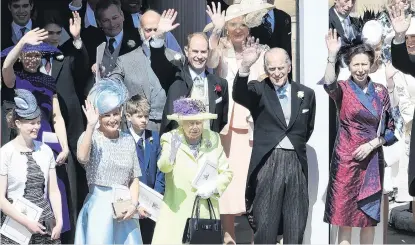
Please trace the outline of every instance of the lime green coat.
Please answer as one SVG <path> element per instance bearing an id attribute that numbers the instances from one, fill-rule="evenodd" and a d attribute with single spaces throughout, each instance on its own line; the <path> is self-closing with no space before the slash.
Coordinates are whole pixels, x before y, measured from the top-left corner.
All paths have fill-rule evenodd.
<path id="1" fill-rule="evenodd" d="M 200 147 L 198 157 L 195 159 L 188 145 L 184 139 L 183 131 L 180 128 L 162 135 L 161 140 L 162 151 L 158 164 L 159 169 L 165 173 L 165 192 L 160 215 L 155 228 L 152 244 L 181 244 L 186 220 L 190 217 L 196 195 L 196 190 L 190 185 L 199 169 L 207 159 L 213 163 L 217 162 L 218 177 L 217 182 L 218 195 L 211 199 L 215 210 L 216 218 L 220 218 L 219 206 L 217 198 L 223 193 L 231 181 L 233 174 L 230 169 L 221 143 L 219 134 L 205 129 L 202 134 L 202 143 Z M 171 140 L 174 133 L 178 133 L 181 136 L 182 142 L 177 152 L 175 162 L 171 163 L 169 160 L 171 147 Z M 206 200 L 201 200 L 200 217 L 208 219 L 209 215 Z"/>

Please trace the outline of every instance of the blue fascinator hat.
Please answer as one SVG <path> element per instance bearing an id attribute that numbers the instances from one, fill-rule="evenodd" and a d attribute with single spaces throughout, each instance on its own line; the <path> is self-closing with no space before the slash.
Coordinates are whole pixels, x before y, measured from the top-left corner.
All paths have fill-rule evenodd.
<path id="1" fill-rule="evenodd" d="M 166 116 L 170 120 L 180 121 L 189 120 L 204 120 L 217 119 L 217 114 L 213 114 L 206 112 L 206 108 L 203 102 L 200 100 L 188 98 L 181 98 L 179 99 L 174 101 L 173 104 L 173 110 L 174 114 Z"/>
<path id="2" fill-rule="evenodd" d="M 94 106 L 98 111 L 100 115 L 107 113 L 121 106 L 128 100 L 129 96 L 128 91 L 124 84 L 120 82 L 112 80 L 108 78 L 104 78 L 96 83 L 95 84 L 90 91 L 88 95 L 88 99 Z"/>
<path id="3" fill-rule="evenodd" d="M 16 97 L 14 97 L 14 100 L 16 105 L 15 109 L 15 113 L 20 117 L 27 120 L 31 120 L 36 118 L 40 116 L 41 115 L 41 111 L 34 96 L 30 91 L 23 89 L 16 89 L 15 91 Z"/>

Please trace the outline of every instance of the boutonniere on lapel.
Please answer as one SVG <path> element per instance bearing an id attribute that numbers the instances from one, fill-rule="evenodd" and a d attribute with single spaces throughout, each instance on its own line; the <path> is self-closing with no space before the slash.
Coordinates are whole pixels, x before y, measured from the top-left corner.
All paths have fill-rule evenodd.
<path id="1" fill-rule="evenodd" d="M 64 55 L 60 54 L 61 55 L 57 55 L 56 58 L 58 61 L 62 61 L 64 59 Z"/>
<path id="2" fill-rule="evenodd" d="M 153 137 L 151 137 L 153 136 L 149 137 L 149 141 L 152 145 L 153 141 Z"/>
<path id="3" fill-rule="evenodd" d="M 302 101 L 304 98 L 304 91 L 298 91 L 297 93 L 297 97 L 301 99 Z"/>
<path id="4" fill-rule="evenodd" d="M 127 46 L 130 48 L 134 48 L 136 46 L 136 42 L 133 40 L 128 40 L 127 42 Z"/>
<path id="5" fill-rule="evenodd" d="M 220 93 L 222 92 L 222 87 L 218 84 L 216 84 L 215 87 L 214 91 L 219 94 Z"/>

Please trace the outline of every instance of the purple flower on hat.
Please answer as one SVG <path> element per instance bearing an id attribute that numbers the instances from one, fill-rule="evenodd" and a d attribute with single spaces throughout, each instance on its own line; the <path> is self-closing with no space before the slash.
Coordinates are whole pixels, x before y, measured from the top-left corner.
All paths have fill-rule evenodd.
<path id="1" fill-rule="evenodd" d="M 201 113 L 205 113 L 207 111 L 203 102 L 199 100 L 186 98 L 182 98 L 173 102 L 173 112 L 183 116 L 194 115 Z"/>

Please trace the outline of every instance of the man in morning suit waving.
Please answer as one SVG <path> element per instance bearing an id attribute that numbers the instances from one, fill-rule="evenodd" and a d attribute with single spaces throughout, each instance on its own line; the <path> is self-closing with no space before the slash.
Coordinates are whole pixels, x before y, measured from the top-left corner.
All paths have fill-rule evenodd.
<path id="1" fill-rule="evenodd" d="M 303 85 L 289 80 L 288 75 L 291 69 L 291 61 L 286 51 L 280 48 L 273 48 L 264 55 L 264 64 L 267 77 L 262 82 L 254 81 L 248 83 L 248 77 L 250 68 L 260 56 L 259 42 L 250 37 L 244 47 L 242 63 L 233 85 L 233 100 L 249 109 L 253 118 L 255 127 L 253 149 L 247 178 L 246 197 L 246 208 L 249 222 L 254 231 L 254 244 L 276 244 L 280 221 L 283 220 L 283 239 L 286 244 L 298 244 L 302 243 L 308 212 L 308 187 L 307 178 L 308 172 L 306 152 L 306 143 L 313 132 L 315 113 L 315 95 L 313 90 Z"/>
<path id="2" fill-rule="evenodd" d="M 228 86 L 226 80 L 214 74 L 210 74 L 206 69 L 207 60 L 209 56 L 208 39 L 204 33 L 195 33 L 188 36 L 188 44 L 185 48 L 185 54 L 187 58 L 186 64 L 176 76 L 176 79 L 170 87 L 168 91 L 166 103 L 164 108 L 162 120 L 160 128 L 160 135 L 173 129 L 177 128 L 178 124 L 174 121 L 167 120 L 167 115 L 173 114 L 173 102 L 181 97 L 188 97 L 202 100 L 205 104 L 207 111 L 218 115 L 217 119 L 205 121 L 205 127 L 219 133 L 227 123 L 228 113 Z"/>

